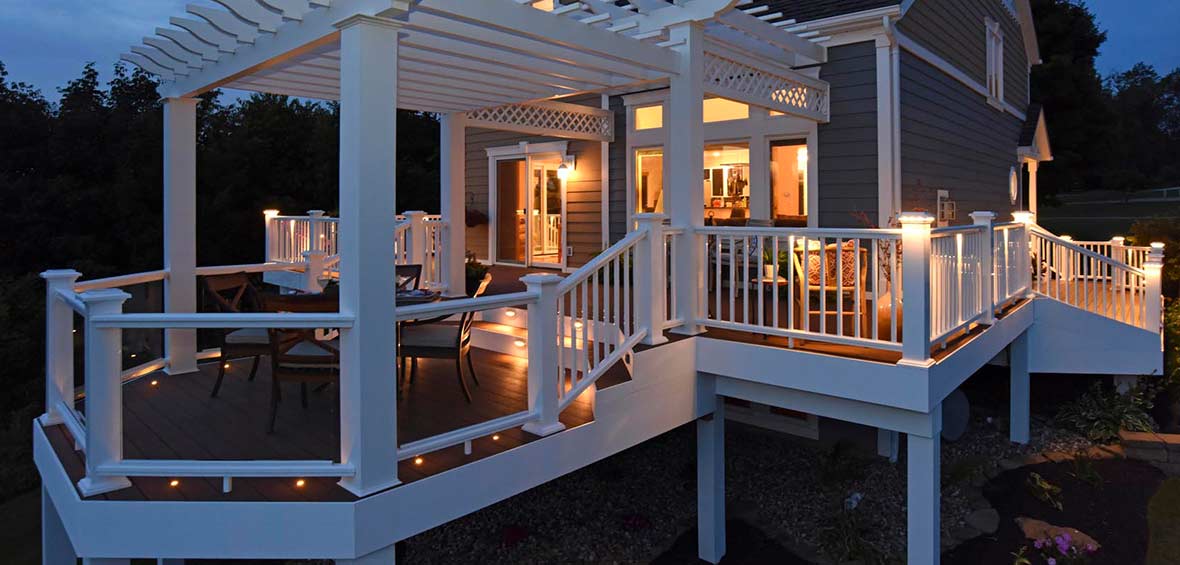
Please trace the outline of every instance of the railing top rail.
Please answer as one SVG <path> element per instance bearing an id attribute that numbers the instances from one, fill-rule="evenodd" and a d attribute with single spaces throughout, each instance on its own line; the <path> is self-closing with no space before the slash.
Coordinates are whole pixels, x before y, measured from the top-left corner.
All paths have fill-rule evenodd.
<path id="1" fill-rule="evenodd" d="M 993 224 L 993 228 L 997 230 L 1004 229 L 1010 229 L 1026 225 L 1022 222 L 1010 221 L 1008 222 L 997 223 Z"/>
<path id="2" fill-rule="evenodd" d="M 962 233 L 982 232 L 985 226 L 972 224 L 970 225 L 950 226 L 932 229 L 931 234 L 931 238 L 946 237 Z"/>
<path id="3" fill-rule="evenodd" d="M 665 235 L 681 235 L 685 233 L 686 229 L 682 227 L 677 227 L 673 228 L 671 227 L 667 227 L 663 230 Z"/>
<path id="4" fill-rule="evenodd" d="M 801 228 L 708 226 L 692 228 L 694 232 L 706 235 L 727 235 L 774 236 L 785 237 L 794 236 L 806 238 L 854 238 L 899 239 L 902 233 L 902 229 L 890 228 L 883 229 L 873 228 Z"/>
<path id="5" fill-rule="evenodd" d="M 622 239 L 569 275 L 559 283 L 557 289 L 558 293 L 564 293 L 578 284 L 587 280 L 605 264 L 619 256 L 628 248 L 632 246 L 647 235 L 647 231 L 631 231 Z"/>
<path id="6" fill-rule="evenodd" d="M 1110 240 L 1100 241 L 1092 241 L 1074 240 L 1073 243 L 1080 245 L 1113 245 L 1116 243 Z M 1118 247 L 1129 250 L 1150 251 L 1151 247 L 1149 246 L 1141 246 L 1131 245 L 1123 243 Z"/>
<path id="7" fill-rule="evenodd" d="M 85 316 L 87 311 L 86 305 L 78 298 L 78 294 L 63 289 L 57 290 L 57 298 L 63 301 L 67 305 L 71 307 L 76 313 Z"/>
<path id="8" fill-rule="evenodd" d="M 1052 234 L 1042 229 L 1037 229 L 1031 235 L 1057 244 L 1069 248 L 1076 253 L 1112 267 L 1122 269 L 1132 274 L 1143 276 L 1145 274 L 1143 270 L 1113 259 L 1080 246 L 1077 242 L 1066 240 Z"/>
<path id="9" fill-rule="evenodd" d="M 467 312 L 481 311 L 517 305 L 535 303 L 539 298 L 538 294 L 526 291 L 515 293 L 468 298 L 407 306 L 400 306 L 395 308 L 397 321 L 402 321 L 452 315 Z"/>
<path id="10" fill-rule="evenodd" d="M 297 270 L 302 271 L 305 267 L 304 263 L 276 262 L 263 263 L 215 266 L 196 267 L 196 274 L 199 276 L 214 276 L 227 274 L 244 273 L 259 273 L 277 271 Z"/>
<path id="11" fill-rule="evenodd" d="M 318 313 L 278 313 L 130 313 L 95 316 L 91 317 L 91 322 L 99 328 L 149 329 L 268 328 L 301 328 L 305 329 L 328 328 L 351 328 L 355 318 L 350 314 L 334 312 Z"/>
<path id="12" fill-rule="evenodd" d="M 106 289 L 165 280 L 168 276 L 168 270 L 156 270 L 151 271 L 110 277 L 77 282 L 74 286 L 74 291 L 78 293 L 94 290 Z"/>

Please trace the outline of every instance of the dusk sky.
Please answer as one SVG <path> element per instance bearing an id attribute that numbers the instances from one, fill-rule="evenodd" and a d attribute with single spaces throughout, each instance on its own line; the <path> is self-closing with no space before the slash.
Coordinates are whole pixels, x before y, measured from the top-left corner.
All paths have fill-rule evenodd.
<path id="1" fill-rule="evenodd" d="M 106 79 L 119 54 L 141 41 L 141 37 L 153 35 L 155 27 L 166 26 L 170 16 L 183 15 L 185 3 L 212 4 L 211 0 L 0 0 L 0 60 L 7 66 L 11 80 L 29 82 L 42 90 L 52 100 L 57 98 L 56 88 L 78 76 L 86 61 L 95 61 Z M 1139 60 L 1155 66 L 1162 74 L 1180 66 L 1180 42 L 1176 38 L 1176 30 L 1180 25 L 1180 0 L 1086 0 L 1097 16 L 1100 27 L 1109 33 L 1099 61 L 1099 70 L 1104 74 L 1128 68 Z"/>

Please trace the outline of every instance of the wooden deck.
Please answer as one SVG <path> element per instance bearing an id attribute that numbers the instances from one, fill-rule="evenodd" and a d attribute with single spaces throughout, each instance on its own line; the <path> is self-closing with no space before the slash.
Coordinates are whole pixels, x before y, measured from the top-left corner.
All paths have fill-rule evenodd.
<path id="1" fill-rule="evenodd" d="M 303 460 L 339 460 L 339 408 L 335 386 L 309 394 L 309 408 L 300 407 L 298 384 L 285 385 L 274 434 L 266 433 L 270 380 L 265 358 L 254 381 L 247 381 L 250 360 L 233 361 L 218 398 L 209 397 L 216 374 L 216 364 L 203 364 L 199 373 L 175 376 L 156 373 L 124 385 L 124 452 L 127 459 L 241 460 L 246 459 Z M 400 445 L 527 409 L 527 363 L 524 359 L 475 348 L 473 356 L 481 387 L 472 387 L 473 403 L 465 403 L 451 362 L 420 359 L 418 376 L 412 384 L 403 382 L 398 403 Z M 179 478 L 176 487 L 169 485 L 173 477 L 135 478 L 131 487 L 93 499 L 192 501 L 348 501 L 356 499 L 332 478 L 306 478 L 302 487 L 296 487 L 296 478 L 270 479 L 234 479 L 231 493 L 222 493 L 220 478 Z M 423 455 L 420 465 L 409 459 L 399 464 L 399 478 L 406 484 L 538 439 L 518 427 L 473 441 L 472 455 L 464 455 L 462 445 Z M 84 475 L 84 455 L 73 450 L 73 441 L 61 425 L 45 430 L 59 458 L 74 482 Z M 571 428 L 593 420 L 591 403 L 582 396 L 561 414 L 561 421 Z M 625 380 L 615 375 L 600 386 Z"/>

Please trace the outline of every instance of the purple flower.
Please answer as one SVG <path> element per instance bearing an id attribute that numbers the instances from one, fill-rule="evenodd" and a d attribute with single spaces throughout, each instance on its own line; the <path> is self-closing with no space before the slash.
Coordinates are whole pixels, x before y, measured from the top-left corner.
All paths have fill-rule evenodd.
<path id="1" fill-rule="evenodd" d="M 1048 558 L 1047 563 L 1047 565 L 1057 565 L 1057 563 L 1056 559 L 1052 558 Z"/>
<path id="2" fill-rule="evenodd" d="M 1040 539 L 1038 539 L 1034 541 L 1034 547 L 1037 549 L 1041 549 L 1045 544 L 1044 540 Z"/>
<path id="3" fill-rule="evenodd" d="M 1086 544 L 1085 548 L 1087 552 L 1092 553 L 1097 551 L 1097 547 L 1096 547 L 1092 544 Z"/>

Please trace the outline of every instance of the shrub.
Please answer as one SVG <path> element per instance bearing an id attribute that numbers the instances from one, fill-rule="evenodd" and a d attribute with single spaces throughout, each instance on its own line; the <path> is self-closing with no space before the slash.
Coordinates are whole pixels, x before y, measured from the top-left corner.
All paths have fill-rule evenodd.
<path id="1" fill-rule="evenodd" d="M 1057 421 L 1064 426 L 1081 434 L 1093 441 L 1108 442 L 1116 440 L 1121 429 L 1132 431 L 1154 431 L 1154 422 L 1149 414 L 1155 392 L 1150 386 L 1140 385 L 1125 394 L 1103 388 L 1097 381 L 1087 392 L 1077 399 L 1063 406 L 1057 414 Z"/>
<path id="2" fill-rule="evenodd" d="M 1176 297 L 1180 288 L 1180 223 L 1170 218 L 1150 218 L 1136 221 L 1130 228 L 1129 244 L 1140 246 L 1146 246 L 1153 242 L 1161 242 L 1165 244 L 1165 264 L 1163 272 L 1163 291 L 1166 296 Z"/>

